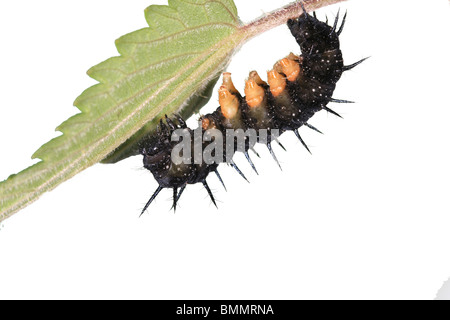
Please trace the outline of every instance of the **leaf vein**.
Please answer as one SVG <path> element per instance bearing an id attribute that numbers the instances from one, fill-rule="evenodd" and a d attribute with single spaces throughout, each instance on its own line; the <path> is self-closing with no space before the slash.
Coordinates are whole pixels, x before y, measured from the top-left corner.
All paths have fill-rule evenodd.
<path id="1" fill-rule="evenodd" d="M 208 23 L 193 27 L 190 27 L 184 30 L 179 31 L 156 39 L 153 39 L 145 41 L 136 41 L 126 40 L 126 38 L 121 38 L 121 42 L 125 44 L 152 44 L 159 42 L 172 41 L 172 39 L 178 37 L 176 36 L 182 35 L 186 33 L 190 33 L 197 30 L 198 29 L 202 29 L 206 28 L 210 26 L 214 26 L 218 27 L 220 26 L 225 27 L 229 27 L 235 30 L 237 29 L 237 26 L 230 23 L 220 22 L 215 22 L 213 23 Z"/>

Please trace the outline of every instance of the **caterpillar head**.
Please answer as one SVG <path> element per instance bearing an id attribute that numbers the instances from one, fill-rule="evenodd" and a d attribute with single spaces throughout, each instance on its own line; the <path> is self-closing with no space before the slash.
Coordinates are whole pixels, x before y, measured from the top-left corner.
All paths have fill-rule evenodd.
<path id="1" fill-rule="evenodd" d="M 338 15 L 336 21 L 335 26 L 331 27 L 327 23 L 320 21 L 306 12 L 305 11 L 302 15 L 295 19 L 288 20 L 287 24 L 292 34 L 295 38 L 301 49 L 303 55 L 322 53 L 333 50 L 338 49 L 339 47 L 338 33 L 335 32 Z"/>

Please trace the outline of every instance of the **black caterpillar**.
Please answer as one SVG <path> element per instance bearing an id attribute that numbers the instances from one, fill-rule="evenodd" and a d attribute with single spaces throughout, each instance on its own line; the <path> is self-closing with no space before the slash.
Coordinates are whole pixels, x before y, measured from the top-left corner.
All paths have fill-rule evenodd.
<path id="1" fill-rule="evenodd" d="M 248 153 L 255 142 L 265 143 L 274 159 L 278 162 L 270 144 L 277 139 L 273 133 L 277 130 L 279 134 L 288 131 L 293 131 L 304 146 L 310 151 L 297 130 L 304 125 L 319 132 L 320 131 L 306 122 L 318 111 L 325 110 L 339 117 L 341 116 L 326 106 L 330 102 L 346 103 L 351 101 L 333 99 L 332 95 L 336 84 L 343 72 L 351 69 L 365 60 L 361 60 L 348 66 L 344 66 L 338 38 L 345 23 L 346 13 L 338 30 L 339 11 L 332 26 L 318 20 L 315 14 L 309 15 L 302 6 L 304 13 L 297 18 L 289 20 L 287 24 L 300 47 L 302 54 L 298 56 L 292 54 L 277 62 L 272 70 L 268 72 L 268 83 L 264 82 L 255 71 L 251 71 L 245 86 L 245 96 L 241 96 L 234 86 L 229 73 L 223 74 L 223 84 L 219 90 L 219 107 L 212 113 L 200 117 L 202 134 L 206 137 L 211 129 L 219 130 L 225 138 L 227 129 L 241 129 L 246 132 L 250 129 L 256 130 L 256 141 L 251 142 L 247 137 L 244 148 L 238 150 L 233 141 L 232 152 L 243 151 L 252 168 L 256 171 Z M 165 124 L 162 118 L 155 134 L 148 137 L 140 146 L 140 152 L 143 156 L 144 167 L 152 172 L 159 185 L 143 209 L 142 215 L 163 188 L 173 188 L 173 209 L 176 209 L 177 202 L 187 185 L 202 182 L 213 203 L 217 206 L 215 200 L 206 180 L 209 173 L 214 172 L 225 187 L 217 169 L 219 163 L 226 162 L 236 169 L 243 178 L 247 180 L 230 157 L 220 157 L 213 163 L 208 163 L 203 160 L 195 164 L 194 131 L 188 128 L 181 116 L 175 115 L 175 119 L 165 118 Z M 178 164 L 174 163 L 171 154 L 178 142 L 170 140 L 176 129 L 182 129 L 191 141 L 191 153 L 183 156 L 189 160 Z M 204 151 L 209 142 L 202 138 L 201 145 Z M 268 134 L 265 140 L 260 134 L 262 128 Z M 223 142 L 223 149 L 230 146 L 230 141 Z"/>

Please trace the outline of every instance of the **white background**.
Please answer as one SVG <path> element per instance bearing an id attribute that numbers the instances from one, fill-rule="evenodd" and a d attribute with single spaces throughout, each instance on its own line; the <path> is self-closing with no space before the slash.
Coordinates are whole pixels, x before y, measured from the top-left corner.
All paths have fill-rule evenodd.
<path id="1" fill-rule="evenodd" d="M 313 152 L 311 157 L 290 132 L 280 138 L 288 152 L 274 146 L 283 168 L 281 172 L 263 147 L 258 149 L 262 157 L 253 159 L 261 175 L 256 176 L 241 155 L 235 159 L 252 183 L 247 183 L 224 164 L 220 168 L 229 192 L 224 191 L 214 176 L 208 180 L 218 200 L 219 210 L 215 209 L 202 186 L 196 184 L 185 191 L 176 214 L 171 211 L 171 192 L 164 190 L 147 213 L 139 218 L 140 210 L 157 186 L 151 174 L 141 168 L 141 157 L 134 157 L 115 165 L 95 165 L 43 196 L 39 200 L 0 224 L 0 298 L 226 299 L 433 299 L 444 281 L 450 277 L 450 208 L 449 199 L 450 169 L 449 36 L 450 13 L 448 1 L 350 1 L 318 11 L 318 16 L 323 20 L 326 13 L 332 21 L 338 8 L 348 9 L 348 20 L 341 38 L 341 47 L 347 65 L 367 56 L 371 58 L 341 78 L 334 97 L 357 101 L 351 105 L 329 105 L 344 116 L 344 120 L 323 113 L 315 116 L 311 123 L 323 131 L 325 136 L 303 128 L 301 132 Z M 85 88 L 96 83 L 84 73 L 90 67 L 116 54 L 114 40 L 124 34 L 146 26 L 143 11 L 153 0 L 115 1 L 28 1 L 0 1 L 0 181 L 34 163 L 29 157 L 38 147 L 56 135 L 54 128 L 77 111 L 71 104 Z M 237 88 L 243 88 L 245 78 L 253 68 L 264 74 L 276 60 L 299 50 L 286 27 L 282 26 L 251 41 L 238 52 L 229 67 Z M 236 1 L 242 21 L 248 21 L 290 2 L 286 1 Z M 216 109 L 218 97 L 214 95 L 204 113 Z"/>

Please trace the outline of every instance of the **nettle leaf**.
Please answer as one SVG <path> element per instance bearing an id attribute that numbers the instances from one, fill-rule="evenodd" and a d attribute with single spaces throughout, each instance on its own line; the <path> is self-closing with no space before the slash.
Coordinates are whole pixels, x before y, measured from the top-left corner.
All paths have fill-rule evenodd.
<path id="1" fill-rule="evenodd" d="M 220 73 L 229 61 L 241 36 L 238 31 L 240 24 L 235 6 L 232 0 L 170 0 L 168 6 L 152 5 L 144 11 L 149 27 L 128 34 L 115 41 L 120 56 L 111 58 L 93 67 L 88 71 L 88 75 L 100 82 L 86 90 L 73 103 L 81 112 L 68 119 L 56 129 L 64 133 L 44 145 L 31 156 L 43 160 L 0 183 L 0 221 L 39 197 L 42 193 L 51 189 L 79 172 L 103 159 L 128 140 L 127 144 L 118 149 L 119 154 L 133 154 L 134 143 L 143 135 L 153 129 L 161 116 L 183 110 L 183 114 L 192 113 L 193 105 L 200 106 L 199 99 L 211 90 Z"/>
<path id="2" fill-rule="evenodd" d="M 149 27 L 128 34 L 116 40 L 116 46 L 120 55 L 109 59 L 91 68 L 87 74 L 99 82 L 86 90 L 73 103 L 81 112 L 68 119 L 57 128 L 62 134 L 42 146 L 32 157 L 43 160 L 0 183 L 0 222 L 38 198 L 43 193 L 50 190 L 79 172 L 98 162 L 115 162 L 134 154 L 141 138 L 152 131 L 161 117 L 178 112 L 187 118 L 204 105 L 211 95 L 212 88 L 236 49 L 252 37 L 300 15 L 302 11 L 299 1 L 246 25 L 241 25 L 234 2 L 230 0 L 169 0 L 169 6 L 152 5 L 144 11 Z M 303 0 L 304 5 L 308 11 L 345 0 Z"/>

